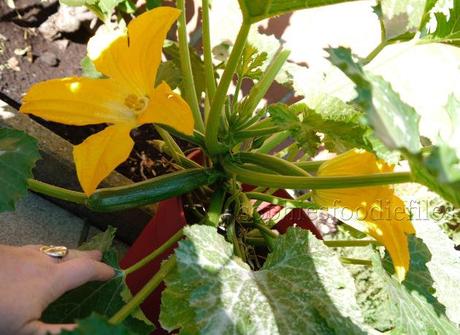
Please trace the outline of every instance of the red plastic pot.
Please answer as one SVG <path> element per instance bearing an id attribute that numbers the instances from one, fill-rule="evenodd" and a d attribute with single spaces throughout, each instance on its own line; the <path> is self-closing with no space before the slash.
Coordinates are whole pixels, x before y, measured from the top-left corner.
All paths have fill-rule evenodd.
<path id="1" fill-rule="evenodd" d="M 156 214 L 144 229 L 127 253 L 121 263 L 121 268 L 126 268 L 143 258 L 166 242 L 171 237 L 180 229 L 186 225 L 185 215 L 183 210 L 181 197 L 166 200 L 159 203 L 158 210 Z M 143 268 L 127 276 L 127 284 L 133 294 L 137 293 L 146 283 L 159 269 L 162 261 L 168 257 L 173 251 L 174 246 L 159 257 Z M 276 227 L 282 234 L 286 231 L 288 227 L 295 225 L 302 228 L 307 229 L 314 233 L 319 239 L 321 237 L 320 233 L 302 209 L 293 209 L 290 213 L 277 223 Z M 159 316 L 161 295 L 164 286 L 160 286 L 144 302 L 141 307 L 147 317 L 157 326 L 157 330 L 152 334 L 167 334 L 167 332 L 161 329 L 157 321 Z M 259 206 L 258 211 L 264 219 L 274 218 L 284 207 L 267 203 L 263 203 Z M 274 195 L 286 198 L 290 198 L 289 194 L 284 190 L 278 190 Z M 195 160 L 199 161 L 200 152 L 195 152 L 188 156 Z M 246 185 L 243 187 L 247 191 L 254 187 Z"/>

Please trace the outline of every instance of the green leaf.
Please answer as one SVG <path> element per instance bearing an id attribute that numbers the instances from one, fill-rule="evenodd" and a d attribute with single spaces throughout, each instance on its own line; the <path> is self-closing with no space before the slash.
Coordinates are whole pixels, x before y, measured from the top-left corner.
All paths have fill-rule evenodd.
<path id="1" fill-rule="evenodd" d="M 296 142 L 299 147 L 310 157 L 315 155 L 321 143 L 321 140 L 317 133 L 319 131 L 308 126 L 304 127 L 296 112 L 298 107 L 295 109 L 284 104 L 275 104 L 268 107 L 268 111 L 274 124 L 279 126 L 286 130 L 289 130 L 290 135 Z"/>
<path id="2" fill-rule="evenodd" d="M 429 153 L 420 153 L 416 155 L 406 155 L 410 164 L 411 169 L 416 181 L 428 187 L 456 206 L 460 206 L 460 159 L 456 150 L 446 143 L 441 144 L 443 145 L 433 147 Z"/>
<path id="3" fill-rule="evenodd" d="M 460 102 L 456 99 L 454 95 L 450 95 L 445 110 L 450 119 L 451 127 L 443 132 L 435 145 L 421 153 L 414 155 L 407 155 L 412 170 L 416 180 L 439 194 L 444 198 L 457 206 L 460 206 L 460 152 L 459 148 L 460 140 L 460 132 L 457 125 L 460 120 Z"/>
<path id="4" fill-rule="evenodd" d="M 342 47 L 327 49 L 331 63 L 341 69 L 355 84 L 358 95 L 355 102 L 362 107 L 366 114 L 366 118 L 369 124 L 373 129 L 376 136 L 390 149 L 404 149 L 412 153 L 417 153 L 421 149 L 420 138 L 418 127 L 420 117 L 412 107 L 402 101 L 398 93 L 393 90 L 390 84 L 386 82 L 383 78 L 366 71 L 359 63 L 354 60 L 350 49 Z"/>
<path id="5" fill-rule="evenodd" d="M 248 265 L 233 255 L 233 248 L 213 227 L 196 225 L 184 229 L 187 240 L 181 242 L 176 250 L 177 270 L 166 278 L 167 289 L 163 292 L 160 320 L 163 327 L 170 331 L 181 328 L 181 334 L 342 334 L 365 334 L 361 321 L 362 317 L 354 297 L 354 286 L 350 276 L 333 253 L 307 231 L 296 228 L 290 228 L 287 233 L 277 239 L 273 251 L 268 257 L 262 269 L 256 272 L 251 271 Z"/>
<path id="6" fill-rule="evenodd" d="M 241 61 L 237 69 L 237 73 L 240 78 L 248 78 L 254 80 L 259 80 L 263 73 L 261 66 L 262 67 L 266 61 L 268 56 L 266 52 L 259 52 L 258 49 L 251 44 L 247 44 L 244 49 Z"/>
<path id="7" fill-rule="evenodd" d="M 162 4 L 162 0 L 146 0 L 146 5 L 147 9 L 150 9 L 148 10 L 161 6 Z"/>
<path id="8" fill-rule="evenodd" d="M 302 9 L 317 7 L 345 2 L 357 1 L 355 0 L 273 0 L 269 1 L 263 0 L 239 0 L 240 7 L 246 20 L 253 23 L 267 18 Z"/>
<path id="9" fill-rule="evenodd" d="M 178 87 L 182 80 L 181 72 L 179 67 L 172 61 L 168 61 L 160 63 L 157 73 L 156 81 L 155 86 L 159 85 L 160 83 L 164 81 L 173 89 Z"/>
<path id="10" fill-rule="evenodd" d="M 112 246 L 113 240 L 115 236 L 117 229 L 109 225 L 106 230 L 94 236 L 88 241 L 81 245 L 78 249 L 81 250 L 98 250 L 104 253 L 109 252 Z"/>
<path id="11" fill-rule="evenodd" d="M 3 187 L 0 193 L 0 212 L 15 210 L 15 203 L 27 193 L 27 180 L 33 177 L 32 170 L 40 156 L 38 149 L 37 141 L 25 133 L 20 131 L 6 128 L 0 128 L 0 183 Z"/>
<path id="12" fill-rule="evenodd" d="M 116 269 L 116 275 L 111 280 L 104 282 L 91 282 L 66 293 L 48 307 L 42 315 L 42 320 L 49 323 L 71 323 L 78 319 L 82 319 L 89 316 L 93 313 L 97 313 L 108 316 L 113 316 L 126 302 L 122 299 L 129 294 L 129 289 L 125 282 L 125 276 L 118 264 L 117 252 L 112 248 L 108 249 L 115 234 L 115 229 L 110 227 L 105 231 L 95 236 L 87 243 L 80 247 L 81 250 L 98 249 L 104 252 L 103 257 L 103 261 Z M 130 315 L 122 324 L 130 330 L 129 334 L 137 334 L 139 335 L 148 334 L 154 329 L 154 325 L 145 318 L 138 315 L 143 312 L 138 308 L 133 315 Z"/>
<path id="13" fill-rule="evenodd" d="M 427 0 L 381 0 L 381 12 L 377 13 L 383 21 L 385 27 L 386 39 L 388 40 L 393 39 L 408 33 L 412 36 L 417 32 L 421 24 L 424 13 Z"/>
<path id="14" fill-rule="evenodd" d="M 415 226 L 418 236 L 430 252 L 430 256 L 427 260 L 426 265 L 433 282 L 431 291 L 437 299 L 445 308 L 445 312 L 448 318 L 457 324 L 460 324 L 460 306 L 458 302 L 460 299 L 460 292 L 458 288 L 460 285 L 460 252 L 456 250 L 454 244 L 442 230 L 436 222 L 427 220 L 415 221 Z"/>
<path id="15" fill-rule="evenodd" d="M 289 130 L 292 136 L 300 147 L 310 156 L 315 155 L 321 142 L 325 144 L 326 148 L 331 151 L 340 153 L 348 150 L 352 148 L 363 148 L 369 150 L 373 150 L 367 138 L 367 135 L 369 131 L 368 127 L 362 124 L 361 119 L 363 115 L 362 112 L 353 106 L 345 103 L 339 99 L 331 96 L 322 95 L 310 101 L 308 105 L 301 103 L 289 107 L 281 104 L 269 106 L 268 110 L 275 124 Z M 317 133 L 324 135 L 322 141 Z"/>
<path id="16" fill-rule="evenodd" d="M 86 77 L 95 78 L 101 78 L 105 76 L 97 70 L 94 64 L 88 56 L 85 56 L 81 61 L 80 63 L 82 71 L 82 75 Z"/>
<path id="17" fill-rule="evenodd" d="M 77 328 L 71 331 L 63 330 L 60 335 L 109 335 L 132 335 L 125 326 L 121 325 L 114 325 L 110 324 L 106 318 L 95 313 L 93 313 L 87 318 L 77 321 Z"/>
<path id="18" fill-rule="evenodd" d="M 204 91 L 205 93 L 205 85 L 204 64 L 200 57 L 196 53 L 191 47 L 190 49 L 190 53 L 192 69 L 195 85 L 197 97 L 201 100 L 201 96 Z M 167 46 L 164 47 L 163 51 L 168 57 L 175 65 L 180 70 L 180 56 L 179 49 L 177 43 L 169 41 Z M 183 87 L 180 87 L 182 91 L 183 91 Z"/>
<path id="19" fill-rule="evenodd" d="M 422 41 L 431 42 L 443 43 L 460 46 L 460 0 L 440 0 L 436 1 L 430 0 L 430 10 L 426 13 L 427 21 L 422 31 Z"/>
<path id="20" fill-rule="evenodd" d="M 414 245 L 415 238 L 413 238 L 411 248 L 411 268 L 405 281 L 401 284 L 386 272 L 378 255 L 375 253 L 372 260 L 374 269 L 379 276 L 383 279 L 385 284 L 384 288 L 389 297 L 389 305 L 394 316 L 394 320 L 396 329 L 391 333 L 398 334 L 416 335 L 423 334 L 437 334 L 441 335 L 456 334 L 460 333 L 456 326 L 447 319 L 442 311 L 442 307 L 428 291 L 432 281 L 431 277 L 426 272 L 426 248 L 422 244 Z"/>
<path id="21" fill-rule="evenodd" d="M 128 14 L 133 14 L 136 12 L 137 8 L 135 3 L 134 3 L 130 0 L 123 0 L 117 7 L 118 9 Z"/>
<path id="22" fill-rule="evenodd" d="M 356 291 L 356 299 L 363 314 L 365 323 L 382 332 L 388 331 L 394 328 L 394 315 L 392 315 L 389 304 L 389 298 L 384 288 L 384 280 L 370 267 L 358 265 L 347 265 L 347 270 L 349 270 L 355 281 Z M 370 246 L 367 247 L 353 248 L 343 248 L 339 251 L 342 256 L 358 259 L 368 259 L 369 255 L 373 253 L 373 248 Z M 346 238 L 350 238 L 352 235 L 348 233 Z M 341 235 L 346 235 L 342 233 Z"/>

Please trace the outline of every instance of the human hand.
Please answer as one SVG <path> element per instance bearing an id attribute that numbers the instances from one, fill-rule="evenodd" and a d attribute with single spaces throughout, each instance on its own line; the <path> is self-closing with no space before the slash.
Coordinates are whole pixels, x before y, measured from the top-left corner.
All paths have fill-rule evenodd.
<path id="1" fill-rule="evenodd" d="M 66 292 L 90 281 L 106 281 L 115 275 L 114 269 L 100 261 L 102 256 L 101 251 L 84 251 L 72 250 L 62 259 L 53 258 L 39 251 L 40 246 L 34 245 L 19 247 L 0 245 L 0 335 L 43 335 L 48 333 L 57 334 L 63 329 L 75 329 L 75 324 L 46 324 L 40 321 L 41 314 L 49 304 Z"/>

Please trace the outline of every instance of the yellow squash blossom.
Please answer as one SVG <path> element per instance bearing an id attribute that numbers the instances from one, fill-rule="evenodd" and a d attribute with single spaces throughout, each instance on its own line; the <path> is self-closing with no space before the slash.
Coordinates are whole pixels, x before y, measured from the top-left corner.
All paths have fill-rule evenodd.
<path id="1" fill-rule="evenodd" d="M 315 190 L 313 194 L 313 201 L 322 206 L 333 208 L 345 208 L 357 214 L 357 219 L 363 222 L 367 228 L 367 233 L 385 246 L 392 258 L 396 274 L 400 282 L 404 279 L 409 267 L 410 259 L 406 234 L 415 234 L 414 230 L 402 200 L 395 195 L 392 187 L 387 185 L 354 188 Z M 334 158 L 322 164 L 318 171 L 318 176 L 343 176 L 364 175 L 389 172 L 393 172 L 393 167 L 376 158 L 375 155 L 364 150 L 353 149 Z"/>
<path id="2" fill-rule="evenodd" d="M 72 125 L 85 125 L 105 123 L 111 124 L 102 131 L 89 137 L 82 143 L 74 147 L 73 153 L 78 177 L 84 191 L 88 196 L 95 191 L 98 184 L 120 164 L 127 159 L 134 145 L 129 132 L 134 128 L 147 123 L 156 123 L 168 125 L 186 134 L 192 134 L 194 126 L 191 110 L 185 101 L 164 82 L 155 87 L 156 74 L 161 60 L 162 47 L 168 31 L 180 14 L 178 9 L 167 7 L 161 7 L 145 13 L 132 20 L 125 31 L 114 31 L 103 34 L 101 30 L 88 42 L 88 55 L 97 68 L 107 78 L 99 79 L 76 77 L 50 80 L 36 84 L 29 90 L 23 100 L 21 112 L 33 114 L 47 120 Z"/>

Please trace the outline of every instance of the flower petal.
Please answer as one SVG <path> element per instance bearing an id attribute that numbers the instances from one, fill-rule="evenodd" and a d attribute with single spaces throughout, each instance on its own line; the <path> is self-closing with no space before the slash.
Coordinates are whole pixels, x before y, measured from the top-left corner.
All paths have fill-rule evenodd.
<path id="1" fill-rule="evenodd" d="M 111 79 L 99 79 L 70 77 L 72 78 L 55 79 L 42 82 L 33 85 L 24 98 L 20 111 L 24 113 L 33 114 L 47 120 L 72 125 L 83 125 L 103 123 L 116 123 L 133 122 L 135 116 L 124 104 L 124 100 L 128 94 L 123 86 Z"/>
<path id="2" fill-rule="evenodd" d="M 86 195 L 91 195 L 96 189 L 99 183 L 113 171 L 116 167 L 127 159 L 134 145 L 134 143 L 129 134 L 133 126 L 128 124 L 112 125 L 98 133 L 87 138 L 84 142 L 79 145 L 75 146 L 73 152 L 78 178 L 83 189 Z"/>
<path id="3" fill-rule="evenodd" d="M 397 277 L 400 282 L 404 280 L 406 273 L 409 271 L 410 259 L 407 237 L 399 225 L 399 223 L 392 220 L 378 220 L 374 221 L 367 221 L 366 224 L 368 228 L 368 233 L 378 241 L 384 245 L 392 260 Z"/>
<path id="4" fill-rule="evenodd" d="M 193 116 L 190 108 L 186 102 L 178 95 L 172 91 L 170 87 L 164 81 L 152 91 L 150 95 L 150 101 L 146 111 L 139 117 L 138 122 L 139 124 L 150 123 L 156 123 L 168 125 L 185 134 L 191 135 L 193 134 L 194 124 Z"/>
<path id="5" fill-rule="evenodd" d="M 376 186 L 342 189 L 335 189 L 313 190 L 313 201 L 322 206 L 346 208 L 355 211 L 361 212 L 360 208 L 365 211 L 366 207 L 379 202 L 391 199 L 393 192 L 392 188 L 386 185 Z M 329 160 L 322 164 L 318 170 L 317 176 L 344 176 L 365 175 L 378 173 L 391 172 L 393 167 L 378 159 L 374 154 L 361 149 L 352 149 Z"/>
<path id="6" fill-rule="evenodd" d="M 129 24 L 127 28 L 128 32 L 119 32 L 107 31 L 107 28 L 103 28 L 88 42 L 88 55 L 95 65 L 98 70 L 107 76 L 126 83 L 130 86 L 132 92 L 140 96 L 149 94 L 155 82 L 157 70 L 161 60 L 161 52 L 166 35 L 172 25 L 180 14 L 180 11 L 171 7 L 160 7 L 149 11 L 133 19 Z"/>

